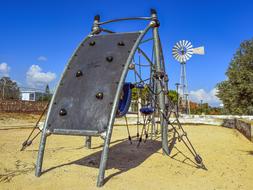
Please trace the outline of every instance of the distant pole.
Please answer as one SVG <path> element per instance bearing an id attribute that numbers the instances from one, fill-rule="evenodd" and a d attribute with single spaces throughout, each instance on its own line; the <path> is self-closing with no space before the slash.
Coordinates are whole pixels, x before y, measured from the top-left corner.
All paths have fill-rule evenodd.
<path id="1" fill-rule="evenodd" d="M 89 149 L 91 149 L 91 136 L 85 136 L 85 147 Z"/>
<path id="2" fill-rule="evenodd" d="M 185 94 L 186 98 L 185 96 L 186 100 L 186 112 L 189 116 L 190 114 L 190 107 L 189 94 L 187 93 Z"/>
<path id="3" fill-rule="evenodd" d="M 179 96 L 178 91 L 180 83 L 176 83 L 175 85 L 176 85 L 177 99 L 177 116 L 179 116 Z"/>
<path id="4" fill-rule="evenodd" d="M 202 108 L 203 100 L 200 100 L 201 111 L 201 115 L 203 111 Z"/>
<path id="5" fill-rule="evenodd" d="M 4 78 L 2 78 L 4 81 L 2 92 L 2 99 L 5 99 L 5 91 L 6 79 Z"/>

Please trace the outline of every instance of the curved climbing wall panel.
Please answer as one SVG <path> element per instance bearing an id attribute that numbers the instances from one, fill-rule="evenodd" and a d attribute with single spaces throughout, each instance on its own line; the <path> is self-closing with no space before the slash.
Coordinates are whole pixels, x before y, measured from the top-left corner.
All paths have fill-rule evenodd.
<path id="1" fill-rule="evenodd" d="M 113 102 L 115 98 L 117 87 L 129 54 L 134 44 L 140 33 L 134 32 L 136 33 L 117 33 L 113 34 L 92 36 L 78 48 L 68 65 L 63 75 L 56 93 L 54 97 L 47 121 L 46 126 L 51 133 L 59 134 L 82 135 L 97 135 L 106 130 L 111 112 Z"/>

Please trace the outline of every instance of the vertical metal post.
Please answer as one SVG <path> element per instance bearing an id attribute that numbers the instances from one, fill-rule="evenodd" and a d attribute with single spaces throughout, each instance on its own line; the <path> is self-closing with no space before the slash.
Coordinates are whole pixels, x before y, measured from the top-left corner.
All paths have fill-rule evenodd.
<path id="1" fill-rule="evenodd" d="M 185 94 L 186 98 L 186 111 L 188 112 L 186 112 L 189 116 L 190 114 L 190 105 L 189 94 L 187 93 Z"/>
<path id="2" fill-rule="evenodd" d="M 151 10 L 152 23 L 153 22 L 154 22 L 153 29 L 154 44 L 155 60 L 156 72 L 161 72 L 163 67 L 161 63 L 160 50 L 159 34 L 158 33 L 159 22 L 157 19 L 157 15 L 155 10 Z M 168 154 L 169 154 L 168 145 L 168 126 L 167 121 L 163 118 L 163 114 L 161 113 L 160 113 L 160 118 L 161 126 L 162 132 L 161 130 L 162 136 L 162 143 L 163 153 Z M 158 92 L 164 91 L 162 92 L 164 93 L 159 93 L 158 97 L 158 101 L 161 112 L 165 113 L 166 112 L 165 101 L 165 97 L 164 90 L 166 89 L 163 89 L 160 81 L 157 81 L 157 88 Z"/>
<path id="3" fill-rule="evenodd" d="M 46 133 L 47 126 L 46 125 L 46 121 L 45 124 L 43 125 L 45 125 L 43 129 L 41 139 L 39 148 L 37 161 L 36 165 L 35 176 L 39 177 L 41 174 L 43 160 L 45 147 L 46 143 L 47 134 Z"/>
<path id="4" fill-rule="evenodd" d="M 123 70 L 116 93 L 115 98 L 113 102 L 112 109 L 109 120 L 105 138 L 103 150 L 101 156 L 99 169 L 99 173 L 97 182 L 97 186 L 100 187 L 103 185 L 104 181 L 105 171 L 107 163 L 108 158 L 109 148 L 111 137 L 112 135 L 113 125 L 115 118 L 116 113 L 118 104 L 120 97 L 121 91 L 123 87 L 123 84 L 124 82 L 128 71 L 129 65 L 132 61 L 134 55 L 137 49 L 139 44 L 143 38 L 144 36 L 149 30 L 151 26 L 149 25 L 143 30 L 138 38 L 135 43 L 129 55 Z"/>
<path id="5" fill-rule="evenodd" d="M 201 116 L 203 112 L 203 106 L 202 108 L 203 104 L 203 100 L 200 100 L 201 104 L 200 102 L 201 110 Z"/>
<path id="6" fill-rule="evenodd" d="M 39 147 L 38 155 L 37 159 L 35 172 L 35 176 L 39 177 L 41 174 L 43 160 L 44 154 L 46 143 L 47 136 L 49 135 L 48 128 L 48 118 L 50 114 L 52 105 L 54 101 L 55 97 L 59 87 L 60 82 L 59 82 L 54 93 L 50 102 L 46 119 L 44 125 L 41 137 L 41 139 Z M 79 46 L 78 48 L 80 48 L 82 43 L 89 39 L 92 33 L 88 35 Z M 66 71 L 67 71 L 68 65 L 66 65 L 60 81 L 61 81 Z M 73 53 L 73 56 L 70 58 L 72 59 L 74 55 Z"/>
<path id="7" fill-rule="evenodd" d="M 174 84 L 176 85 L 177 99 L 177 118 L 179 115 L 179 93 L 178 89 L 180 84 L 178 83 Z"/>
<path id="8" fill-rule="evenodd" d="M 5 90 L 6 80 L 3 76 L 2 80 L 3 78 L 4 82 L 2 90 L 2 99 L 5 99 Z"/>
<path id="9" fill-rule="evenodd" d="M 151 118 L 152 119 L 151 122 L 152 122 L 151 125 L 151 138 L 152 140 L 154 135 L 156 138 L 156 133 L 155 124 L 156 120 L 155 122 L 155 117 L 156 113 L 154 112 L 153 111 Z M 152 90 L 153 91 L 155 92 L 155 82 L 153 77 L 154 73 L 154 66 L 155 65 L 151 64 L 150 69 L 150 82 Z M 151 105 L 154 109 L 155 105 L 155 95 L 153 94 L 150 95 L 153 96 L 149 99 L 151 99 Z"/>
<path id="10" fill-rule="evenodd" d="M 92 137 L 90 136 L 85 136 L 85 147 L 89 149 L 91 149 L 91 141 Z"/>

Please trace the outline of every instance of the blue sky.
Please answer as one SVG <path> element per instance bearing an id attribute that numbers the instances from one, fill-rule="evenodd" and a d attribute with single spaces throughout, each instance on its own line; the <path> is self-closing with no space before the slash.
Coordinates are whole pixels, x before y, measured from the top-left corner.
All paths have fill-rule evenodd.
<path id="1" fill-rule="evenodd" d="M 63 0 L 47 1 L 35 1 L 23 0 L 24 1 L 1 0 L 0 6 L 0 75 L 8 75 L 22 86 L 27 86 L 44 89 L 44 85 L 49 82 L 52 89 L 59 79 L 65 65 L 76 47 L 80 42 L 90 31 L 94 15 L 101 14 L 101 20 L 123 17 L 140 16 L 149 16 L 149 11 L 151 7 L 156 9 L 161 23 L 160 32 L 166 64 L 166 69 L 168 73 L 170 80 L 169 84 L 171 89 L 175 89 L 175 83 L 179 81 L 180 66 L 172 57 L 171 50 L 174 44 L 178 41 L 184 39 L 190 40 L 195 47 L 205 45 L 206 54 L 203 56 L 195 55 L 187 64 L 187 77 L 189 89 L 192 94 L 192 99 L 196 101 L 203 99 L 214 105 L 220 104 L 215 96 L 215 87 L 218 82 L 226 79 L 225 74 L 228 65 L 240 43 L 244 40 L 252 39 L 253 35 L 253 1 L 241 0 L 222 1 L 214 0 L 191 0 L 171 1 L 133 0 L 121 1 L 117 0 L 77 1 L 67 1 Z M 144 28 L 144 23 L 134 22 L 124 22 L 123 24 L 115 25 L 111 25 L 111 28 L 122 30 L 138 30 Z"/>

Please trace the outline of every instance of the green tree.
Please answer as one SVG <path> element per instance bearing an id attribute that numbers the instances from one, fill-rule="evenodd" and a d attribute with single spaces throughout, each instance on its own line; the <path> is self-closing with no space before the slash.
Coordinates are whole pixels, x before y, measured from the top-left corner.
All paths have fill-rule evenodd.
<path id="1" fill-rule="evenodd" d="M 45 88 L 45 92 L 43 93 L 41 93 L 40 98 L 39 96 L 38 101 L 50 101 L 52 97 L 52 93 L 51 95 L 50 90 L 48 83 Z"/>
<path id="2" fill-rule="evenodd" d="M 177 104 L 178 93 L 174 90 L 169 90 L 168 95 L 169 98 L 176 106 Z"/>
<path id="3" fill-rule="evenodd" d="M 138 99 L 138 95 L 139 95 L 143 103 L 144 102 L 145 102 L 149 100 L 149 95 L 150 93 L 148 87 L 144 87 L 143 89 L 137 88 L 133 88 L 132 91 L 132 100 L 136 100 Z"/>
<path id="4" fill-rule="evenodd" d="M 226 73 L 228 79 L 222 82 L 217 85 L 218 89 L 218 93 L 217 96 L 223 101 L 224 107 L 224 112 L 232 114 L 242 114 L 253 115 L 253 39 L 246 41 L 242 42 L 239 48 L 236 52 L 232 60 Z"/>
<path id="5" fill-rule="evenodd" d="M 48 84 L 47 83 L 45 90 L 45 94 L 48 95 L 50 94 L 50 89 Z"/>
<path id="6" fill-rule="evenodd" d="M 0 80 L 0 97 L 3 99 L 19 99 L 20 95 L 20 90 L 16 82 L 12 81 L 9 77 L 2 77 Z"/>

